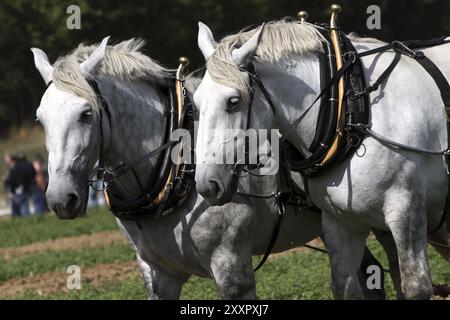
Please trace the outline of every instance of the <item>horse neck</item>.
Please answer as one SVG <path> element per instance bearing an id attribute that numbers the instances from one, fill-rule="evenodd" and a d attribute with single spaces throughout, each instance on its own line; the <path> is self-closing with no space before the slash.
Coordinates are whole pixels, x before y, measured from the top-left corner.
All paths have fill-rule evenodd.
<path id="1" fill-rule="evenodd" d="M 135 161 L 156 148 L 160 145 L 163 138 L 164 120 L 164 109 L 165 99 L 159 89 L 145 82 L 138 82 L 132 83 L 114 79 L 103 78 L 99 80 L 99 85 L 104 96 L 108 102 L 111 114 L 111 127 L 105 122 L 105 126 L 109 128 L 108 133 L 105 137 L 106 142 L 105 155 L 105 166 L 110 168 L 117 166 L 120 162 L 131 163 Z M 149 177 L 155 164 L 157 157 L 140 162 L 136 167 L 136 169 L 143 182 Z"/>
<path id="2" fill-rule="evenodd" d="M 276 113 L 274 126 L 280 130 L 282 134 L 289 136 L 289 140 L 300 150 L 307 154 L 307 148 L 311 144 L 314 137 L 316 125 L 318 117 L 320 101 L 306 114 L 301 122 L 294 130 L 292 124 L 298 117 L 302 116 L 307 108 L 316 98 L 320 91 L 320 63 L 318 57 L 312 54 L 297 57 L 289 57 L 273 64 L 263 63 L 256 64 L 256 68 L 266 88 L 269 92 L 272 100 L 274 104 Z"/>

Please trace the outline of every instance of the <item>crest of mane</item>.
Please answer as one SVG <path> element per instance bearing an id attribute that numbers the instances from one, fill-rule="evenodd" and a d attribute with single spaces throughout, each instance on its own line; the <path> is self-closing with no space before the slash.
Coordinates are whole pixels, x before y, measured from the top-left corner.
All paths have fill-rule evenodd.
<path id="1" fill-rule="evenodd" d="M 103 62 L 94 75 L 102 75 L 114 77 L 126 81 L 131 81 L 144 80 L 156 84 L 160 84 L 166 82 L 170 71 L 161 66 L 149 57 L 145 55 L 140 51 L 145 43 L 142 39 L 134 39 L 134 38 L 119 43 L 115 45 L 106 47 L 105 56 Z M 80 44 L 74 51 L 65 56 L 58 59 L 54 65 L 54 70 L 52 76 L 53 82 L 57 88 L 74 94 L 87 100 L 91 106 L 95 111 L 99 111 L 99 103 L 97 98 L 91 87 L 81 72 L 79 65 L 82 62 L 96 49 L 98 45 L 90 45 Z"/>
<path id="2" fill-rule="evenodd" d="M 296 21 L 289 21 L 283 20 L 266 23 L 259 42 L 255 59 L 259 61 L 273 63 L 279 61 L 281 58 L 294 55 L 301 55 L 316 52 L 323 52 L 323 42 L 325 40 L 315 27 L 308 23 L 303 23 Z M 214 52 L 207 62 L 207 68 L 210 75 L 215 81 L 223 85 L 237 89 L 241 94 L 244 100 L 248 102 L 249 98 L 249 85 L 246 78 L 237 67 L 232 58 L 232 51 L 241 46 L 256 32 L 258 28 L 247 31 L 242 31 L 236 34 L 227 36 L 217 44 Z"/>

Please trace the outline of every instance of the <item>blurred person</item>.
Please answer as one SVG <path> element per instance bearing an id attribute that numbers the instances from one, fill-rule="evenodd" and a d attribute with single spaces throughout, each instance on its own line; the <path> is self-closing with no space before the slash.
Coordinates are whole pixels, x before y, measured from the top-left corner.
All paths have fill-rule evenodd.
<path id="1" fill-rule="evenodd" d="M 5 155 L 5 160 L 10 168 L 7 173 L 4 183 L 5 188 L 10 195 L 12 216 L 14 217 L 27 217 L 30 215 L 29 204 L 29 200 L 32 186 L 35 184 L 35 179 L 36 173 L 31 163 L 27 161 L 25 157 L 21 157 L 9 155 Z"/>
<path id="2" fill-rule="evenodd" d="M 10 205 L 11 209 L 11 213 L 13 217 L 16 217 L 15 212 L 12 207 L 12 195 L 10 189 L 9 182 L 11 174 L 11 172 L 16 163 L 16 157 L 11 154 L 7 151 L 4 155 L 4 161 L 7 167 L 7 169 L 3 177 L 2 178 L 4 188 L 6 196 L 6 202 Z"/>
<path id="3" fill-rule="evenodd" d="M 38 215 L 43 215 L 47 210 L 45 194 L 47 188 L 48 182 L 48 175 L 45 169 L 44 162 L 40 159 L 35 159 L 32 164 L 35 171 L 35 176 L 34 183 L 31 187 L 31 196 L 33 204 L 34 213 Z"/>

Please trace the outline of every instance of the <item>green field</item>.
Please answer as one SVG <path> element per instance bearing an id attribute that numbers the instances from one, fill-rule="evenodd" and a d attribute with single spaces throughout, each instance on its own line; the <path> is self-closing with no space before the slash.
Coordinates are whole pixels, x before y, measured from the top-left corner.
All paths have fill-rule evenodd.
<path id="1" fill-rule="evenodd" d="M 42 217 L 32 216 L 27 219 L 16 219 L 10 220 L 8 219 L 0 220 L 0 248 L 13 247 L 20 246 L 42 241 L 85 234 L 92 234 L 103 231 L 114 230 L 118 228 L 116 222 L 111 213 L 104 209 L 93 209 L 84 217 L 73 220 L 60 220 L 52 213 Z"/>
<path id="2" fill-rule="evenodd" d="M 314 251 L 290 252 L 270 259 L 262 269 L 256 273 L 258 297 L 262 299 L 330 299 L 328 256 Z M 33 281 L 34 277 L 43 276 L 50 285 L 53 273 L 64 273 L 68 265 L 76 264 L 87 270 L 105 264 L 112 266 L 134 262 L 134 253 L 125 242 L 121 241 L 106 245 L 55 250 L 51 249 L 37 252 L 28 252 L 22 255 L 8 258 L 0 256 L 0 287 L 22 280 L 26 282 Z M 117 230 L 116 222 L 110 213 L 103 209 L 89 211 L 86 217 L 71 221 L 60 221 L 52 214 L 39 218 L 31 218 L 27 220 L 0 220 L 0 250 L 7 248 L 12 250 L 50 240 L 56 241 L 82 235 L 90 235 L 94 238 L 97 233 Z M 133 266 L 129 278 L 111 277 L 101 282 L 83 281 L 81 290 L 73 290 L 66 292 L 62 290 L 54 290 L 49 294 L 38 290 L 23 289 L 19 294 L 3 296 L 1 290 L 0 296 L 9 299 L 145 299 L 146 295 L 142 283 Z M 212 280 L 192 277 L 185 285 L 182 291 L 182 299 L 215 299 L 219 298 Z M 432 248 L 430 254 L 430 262 L 433 273 L 433 283 L 450 283 L 450 267 Z M 386 267 L 386 257 L 377 243 L 371 239 L 369 246 Z M 387 277 L 386 286 L 388 298 L 393 299 L 394 295 L 389 277 Z M 259 258 L 255 256 L 254 263 L 256 264 Z"/>

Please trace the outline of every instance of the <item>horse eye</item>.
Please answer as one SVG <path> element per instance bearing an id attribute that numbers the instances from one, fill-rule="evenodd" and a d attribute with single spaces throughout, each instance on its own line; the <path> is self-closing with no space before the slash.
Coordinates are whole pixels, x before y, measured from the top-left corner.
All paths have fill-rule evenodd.
<path id="1" fill-rule="evenodd" d="M 226 111 L 229 112 L 233 111 L 238 105 L 238 104 L 240 100 L 238 97 L 231 97 L 227 102 Z"/>
<path id="2" fill-rule="evenodd" d="M 90 119 L 92 116 L 92 110 L 87 110 L 83 112 L 82 112 L 80 116 L 80 120 L 82 121 L 86 121 Z"/>

